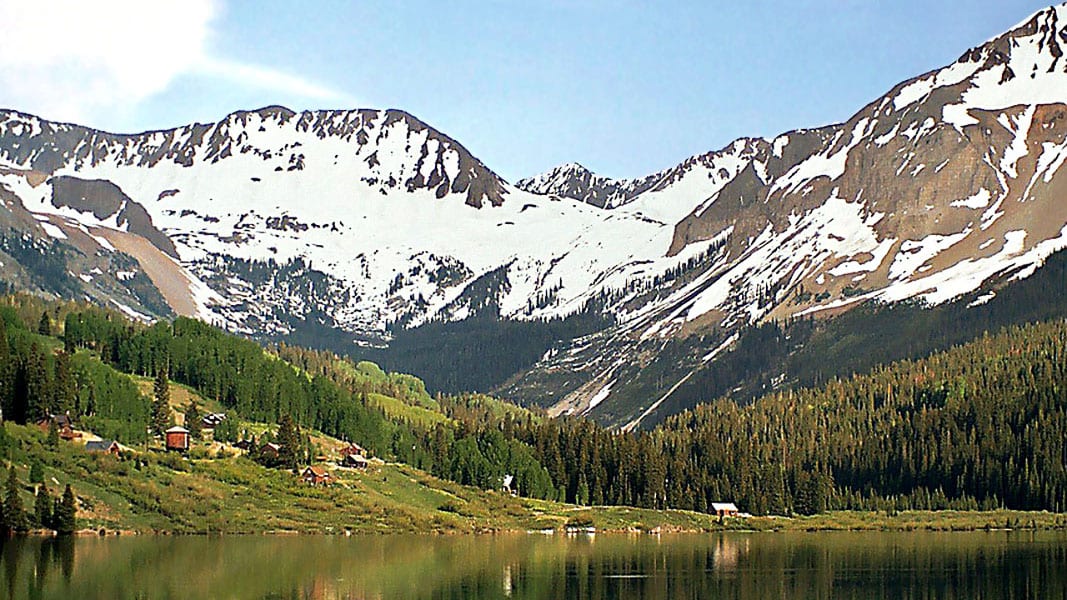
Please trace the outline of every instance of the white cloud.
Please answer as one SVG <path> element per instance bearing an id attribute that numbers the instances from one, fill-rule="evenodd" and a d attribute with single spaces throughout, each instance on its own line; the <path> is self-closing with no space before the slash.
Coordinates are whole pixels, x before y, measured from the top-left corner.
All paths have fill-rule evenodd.
<path id="1" fill-rule="evenodd" d="M 347 98 L 341 93 L 298 76 L 265 67 L 215 58 L 207 57 L 196 66 L 196 72 L 216 76 L 251 87 L 283 91 L 317 100 L 343 100 Z"/>
<path id="2" fill-rule="evenodd" d="M 0 22 L 5 26 L 0 38 L 0 105 L 36 114 L 46 118 L 91 124 L 97 115 L 130 110 L 139 103 L 167 89 L 181 75 L 205 75 L 224 79 L 237 85 L 279 91 L 315 99 L 345 99 L 342 94 L 301 78 L 267 67 L 236 62 L 211 55 L 210 47 L 214 23 L 224 10 L 220 0 L 36 0 L 16 2 L 0 0 Z"/>

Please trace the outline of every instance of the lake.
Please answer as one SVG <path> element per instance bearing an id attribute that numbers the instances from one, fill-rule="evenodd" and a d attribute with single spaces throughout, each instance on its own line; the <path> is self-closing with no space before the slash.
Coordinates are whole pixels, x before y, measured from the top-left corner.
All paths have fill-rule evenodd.
<path id="1" fill-rule="evenodd" d="M 1067 532 L 993 532 L 959 533 L 724 533 L 663 535 L 635 534 L 566 535 L 524 534 L 468 536 L 286 537 L 281 536 L 16 538 L 4 540 L 0 554 L 0 598 L 291 599 L 376 598 L 565 598 L 588 599 L 627 598 L 683 599 L 688 598 L 760 599 L 769 598 L 1018 599 L 1022 598 L 1067 599 Z"/>

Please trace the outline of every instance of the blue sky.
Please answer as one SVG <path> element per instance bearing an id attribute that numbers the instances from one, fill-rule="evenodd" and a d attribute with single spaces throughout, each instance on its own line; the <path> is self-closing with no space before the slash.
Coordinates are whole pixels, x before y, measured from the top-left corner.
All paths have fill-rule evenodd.
<path id="1" fill-rule="evenodd" d="M 185 0 L 181 2 L 99 1 L 86 8 L 74 0 L 43 0 L 23 5 L 2 0 L 0 16 L 13 33 L 0 42 L 0 105 L 55 119 L 73 121 L 113 131 L 130 132 L 218 119 L 232 111 L 279 103 L 295 109 L 374 107 L 404 109 L 453 137 L 510 181 L 573 160 L 603 174 L 616 177 L 641 176 L 676 164 L 690 155 L 716 149 L 741 136 L 764 136 L 843 120 L 900 81 L 952 62 L 966 49 L 1006 30 L 1047 3 L 1027 0 L 927 1 L 799 0 L 792 2 L 538 0 L 343 2 Z M 39 10 L 54 16 L 42 24 Z"/>

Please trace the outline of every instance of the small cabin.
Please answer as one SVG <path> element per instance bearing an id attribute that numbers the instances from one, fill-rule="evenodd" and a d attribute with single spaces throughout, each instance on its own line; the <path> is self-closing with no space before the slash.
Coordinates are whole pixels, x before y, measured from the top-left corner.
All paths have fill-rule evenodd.
<path id="1" fill-rule="evenodd" d="M 165 445 L 167 450 L 171 450 L 184 452 L 188 450 L 190 445 L 189 438 L 190 431 L 180 426 L 175 426 L 165 431 Z"/>
<path id="2" fill-rule="evenodd" d="M 304 469 L 301 475 L 303 481 L 311 485 L 327 485 L 332 483 L 333 479 L 332 475 L 322 467 L 316 466 L 309 466 Z"/>
<path id="3" fill-rule="evenodd" d="M 366 452 L 364 448 L 354 443 L 350 443 L 340 450 L 340 455 L 344 458 L 350 456 L 366 456 Z"/>
<path id="4" fill-rule="evenodd" d="M 86 443 L 86 450 L 91 453 L 100 453 L 109 454 L 118 457 L 121 455 L 121 448 L 117 442 L 113 440 L 95 440 Z"/>
<path id="5" fill-rule="evenodd" d="M 720 517 L 735 517 L 739 515 L 739 511 L 734 503 L 712 503 L 713 514 L 714 514 Z"/>
<path id="6" fill-rule="evenodd" d="M 202 418 L 201 425 L 202 429 L 209 430 L 213 430 L 226 419 L 226 413 L 210 413 Z"/>
<path id="7" fill-rule="evenodd" d="M 369 464 L 368 460 L 363 455 L 355 454 L 344 455 L 341 461 L 341 466 L 349 468 L 362 469 L 366 469 Z"/>
<path id="8" fill-rule="evenodd" d="M 280 457 L 281 447 L 277 444 L 271 442 L 267 442 L 260 446 L 259 451 L 260 455 L 276 459 Z"/>
<path id="9" fill-rule="evenodd" d="M 47 433 L 51 428 L 54 422 L 60 438 L 67 441 L 71 441 L 81 437 L 81 434 L 73 429 L 73 424 L 68 414 L 50 415 L 42 419 L 37 422 L 38 427 L 43 431 Z"/>

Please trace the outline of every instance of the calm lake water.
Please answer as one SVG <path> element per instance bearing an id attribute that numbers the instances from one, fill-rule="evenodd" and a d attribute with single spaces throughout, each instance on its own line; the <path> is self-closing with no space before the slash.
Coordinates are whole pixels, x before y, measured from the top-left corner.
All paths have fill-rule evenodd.
<path id="1" fill-rule="evenodd" d="M 635 535 L 559 535 L 320 537 L 229 536 L 225 537 L 141 537 L 4 540 L 0 556 L 0 598 L 314 599 L 353 598 L 645 598 L 668 599 L 705 598 L 750 599 L 835 598 L 952 599 L 1067 599 L 1067 532 L 977 532 L 973 533 L 851 533 Z"/>

